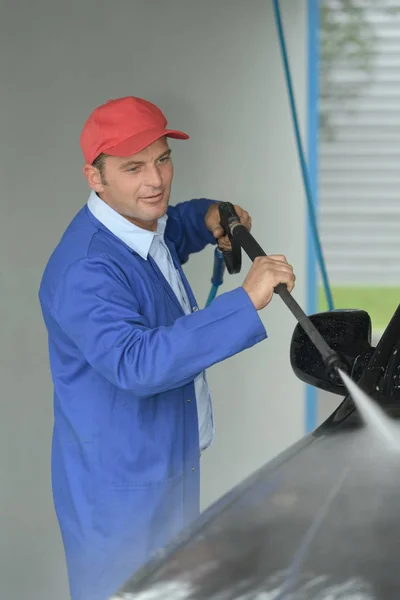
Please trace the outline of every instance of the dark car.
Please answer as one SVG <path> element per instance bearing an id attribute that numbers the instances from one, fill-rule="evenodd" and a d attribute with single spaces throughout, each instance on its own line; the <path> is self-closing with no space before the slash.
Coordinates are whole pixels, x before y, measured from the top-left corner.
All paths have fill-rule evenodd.
<path id="1" fill-rule="evenodd" d="M 318 352 L 300 326 L 296 326 L 290 351 L 292 368 L 300 380 L 345 397 L 338 408 L 320 427 L 255 473 L 208 509 L 194 525 L 138 572 L 115 594 L 114 599 L 133 600 L 173 599 L 178 600 L 273 600 L 400 599 L 400 453 L 385 443 L 372 427 L 366 425 L 338 375 L 329 376 Z M 345 363 L 352 378 L 395 421 L 400 415 L 400 306 L 375 348 L 371 346 L 371 323 L 368 313 L 360 310 L 334 311 L 313 315 L 311 319 L 322 335 Z"/>

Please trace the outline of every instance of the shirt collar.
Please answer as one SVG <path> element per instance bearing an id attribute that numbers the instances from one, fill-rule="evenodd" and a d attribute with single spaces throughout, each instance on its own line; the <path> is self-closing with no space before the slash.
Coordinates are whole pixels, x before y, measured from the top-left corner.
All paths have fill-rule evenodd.
<path id="1" fill-rule="evenodd" d="M 95 218 L 99 221 L 110 231 L 144 259 L 147 259 L 151 244 L 155 236 L 160 235 L 163 239 L 167 221 L 167 215 L 162 216 L 158 221 L 156 233 L 136 226 L 121 215 L 99 197 L 94 190 L 92 191 L 87 203 L 88 208 Z"/>

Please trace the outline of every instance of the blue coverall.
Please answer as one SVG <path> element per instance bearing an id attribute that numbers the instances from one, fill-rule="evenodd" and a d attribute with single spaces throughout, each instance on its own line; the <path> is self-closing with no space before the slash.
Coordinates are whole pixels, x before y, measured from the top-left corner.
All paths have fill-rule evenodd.
<path id="1" fill-rule="evenodd" d="M 185 315 L 171 288 L 152 259 L 144 260 L 101 224 L 84 205 L 70 224 L 48 262 L 41 282 L 39 297 L 48 334 L 51 372 L 54 385 L 54 427 L 52 449 L 52 481 L 54 502 L 64 544 L 72 600 L 103 600 L 111 595 L 158 549 L 167 543 L 199 514 L 199 434 L 193 379 L 203 370 L 263 340 L 267 333 L 246 292 L 240 287 L 219 296 L 205 309 Z M 211 201 L 200 198 L 169 207 L 165 239 L 186 288 L 192 307 L 196 308 L 196 301 L 181 267 L 190 255 L 216 241 L 203 222 Z"/>

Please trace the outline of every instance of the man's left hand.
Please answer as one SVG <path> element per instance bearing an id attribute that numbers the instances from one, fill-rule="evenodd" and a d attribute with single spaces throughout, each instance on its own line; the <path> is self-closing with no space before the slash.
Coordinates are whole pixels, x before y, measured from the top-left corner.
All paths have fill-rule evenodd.
<path id="1" fill-rule="evenodd" d="M 228 236 L 224 235 L 224 229 L 221 227 L 218 207 L 218 203 L 211 205 L 206 214 L 205 219 L 205 223 L 207 227 L 213 234 L 216 239 L 217 239 L 219 248 L 224 251 L 228 251 L 231 250 L 231 245 Z M 242 225 L 243 224 L 250 232 L 251 228 L 251 218 L 248 212 L 237 205 L 233 205 Z"/>

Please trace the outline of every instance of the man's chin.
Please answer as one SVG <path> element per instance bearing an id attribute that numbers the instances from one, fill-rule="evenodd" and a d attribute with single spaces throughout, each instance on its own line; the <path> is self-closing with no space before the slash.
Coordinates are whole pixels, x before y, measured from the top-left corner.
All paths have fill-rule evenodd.
<path id="1" fill-rule="evenodd" d="M 167 211 L 168 207 L 168 203 L 163 199 L 161 201 L 155 202 L 146 203 L 143 207 L 143 216 L 147 216 L 150 220 L 162 217 Z"/>
<path id="2" fill-rule="evenodd" d="M 151 207 L 146 207 L 146 210 L 142 210 L 139 214 L 131 215 L 127 218 L 133 223 L 137 225 L 146 229 L 154 230 L 156 227 L 157 221 L 166 214 L 168 207 L 164 202 L 162 205 L 155 205 Z"/>

